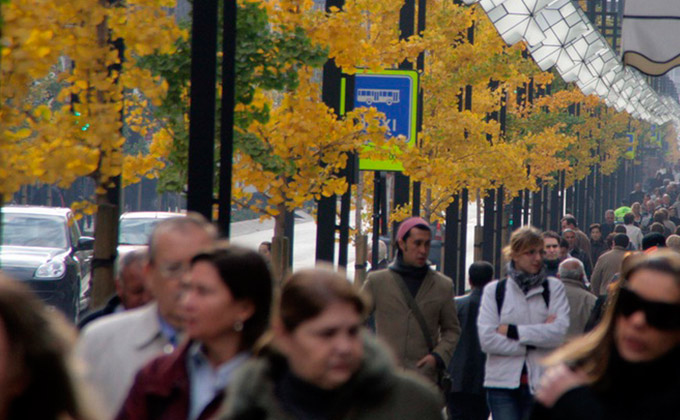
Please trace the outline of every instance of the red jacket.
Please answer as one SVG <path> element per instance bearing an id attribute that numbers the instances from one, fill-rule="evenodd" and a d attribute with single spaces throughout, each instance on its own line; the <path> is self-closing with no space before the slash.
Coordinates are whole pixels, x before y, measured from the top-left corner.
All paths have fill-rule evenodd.
<path id="1" fill-rule="evenodd" d="M 134 383 L 116 420 L 184 420 L 188 419 L 190 400 L 190 382 L 186 363 L 188 351 L 192 342 L 187 342 L 168 355 L 159 356 L 150 362 L 137 373 Z M 207 419 L 213 416 L 223 400 L 223 395 L 218 395 L 204 410 L 199 417 L 199 420 Z"/>

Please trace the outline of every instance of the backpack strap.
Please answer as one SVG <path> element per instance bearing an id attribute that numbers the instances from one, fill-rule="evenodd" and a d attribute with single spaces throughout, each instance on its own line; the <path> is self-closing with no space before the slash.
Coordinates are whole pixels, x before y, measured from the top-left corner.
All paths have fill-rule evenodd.
<path id="1" fill-rule="evenodd" d="M 543 289 L 542 296 L 543 298 L 547 308 L 549 308 L 550 298 L 550 291 L 548 278 L 545 278 L 542 283 Z"/>
<path id="2" fill-rule="evenodd" d="M 500 317 L 505 296 L 507 278 L 503 278 L 498 281 L 495 293 L 495 297 L 497 305 L 497 309 L 499 317 Z"/>
<path id="3" fill-rule="evenodd" d="M 425 319 L 416 302 L 414 297 L 408 289 L 402 277 L 396 273 L 390 271 L 394 280 L 400 289 L 404 297 L 409 308 L 418 322 L 430 353 L 434 350 L 434 343 Z"/>
<path id="4" fill-rule="evenodd" d="M 495 296 L 497 305 L 498 315 L 500 316 L 505 296 L 506 284 L 507 279 L 501 279 L 497 284 Z M 543 290 L 542 295 L 544 302 L 549 309 L 550 297 L 550 293 L 549 282 L 547 278 L 545 278 L 542 283 Z"/>

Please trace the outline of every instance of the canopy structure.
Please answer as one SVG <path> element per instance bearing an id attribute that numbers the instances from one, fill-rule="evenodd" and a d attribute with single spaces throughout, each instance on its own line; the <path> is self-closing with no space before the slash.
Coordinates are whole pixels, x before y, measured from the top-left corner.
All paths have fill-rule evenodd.
<path id="1" fill-rule="evenodd" d="M 676 42 L 680 37 L 680 1 L 674 0 L 627 0 L 624 9 L 622 34 L 623 60 L 625 64 L 634 67 L 643 73 L 652 76 L 659 76 L 680 65 L 680 43 Z"/>
<path id="2" fill-rule="evenodd" d="M 602 98 L 606 104 L 620 111 L 625 110 L 634 117 L 659 125 L 671 122 L 680 130 L 680 105 L 675 98 L 663 97 L 653 90 L 635 67 L 643 60 L 642 45 L 655 45 L 661 52 L 648 53 L 647 62 L 659 66 L 658 60 L 665 59 L 665 66 L 680 65 L 680 44 L 667 40 L 680 38 L 680 0 L 627 0 L 624 22 L 624 57 L 627 67 L 588 18 L 579 5 L 572 0 L 462 0 L 467 4 L 479 3 L 506 43 L 512 45 L 520 41 L 526 41 L 530 53 L 540 68 L 545 71 L 554 67 L 566 82 L 575 82 L 585 95 L 593 94 Z M 644 26 L 645 21 L 663 23 L 663 29 Z M 630 45 L 638 45 L 637 55 L 625 51 Z M 654 18 L 635 17 L 637 12 Z M 639 36 L 629 28 L 635 28 Z M 649 72 L 645 74 L 663 74 Z"/>

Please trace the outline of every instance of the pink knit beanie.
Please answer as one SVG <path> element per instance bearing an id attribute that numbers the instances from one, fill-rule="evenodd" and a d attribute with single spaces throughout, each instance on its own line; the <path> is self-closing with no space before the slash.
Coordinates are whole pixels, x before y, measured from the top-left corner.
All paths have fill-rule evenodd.
<path id="1" fill-rule="evenodd" d="M 411 217 L 402 221 L 398 229 L 396 239 L 399 240 L 403 240 L 404 236 L 414 227 L 418 225 L 422 225 L 429 231 L 431 231 L 429 225 L 427 221 L 420 217 Z"/>

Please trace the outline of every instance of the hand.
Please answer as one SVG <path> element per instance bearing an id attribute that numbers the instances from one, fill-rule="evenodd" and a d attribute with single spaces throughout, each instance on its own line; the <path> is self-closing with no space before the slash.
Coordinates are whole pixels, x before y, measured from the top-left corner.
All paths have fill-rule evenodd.
<path id="1" fill-rule="evenodd" d="M 549 368 L 542 377 L 540 383 L 539 388 L 535 396 L 536 400 L 545 406 L 550 408 L 568 391 L 572 389 L 589 383 L 587 375 L 583 371 L 579 370 L 574 371 L 565 365 L 561 364 Z"/>
<path id="2" fill-rule="evenodd" d="M 545 323 L 547 324 L 552 323 L 557 319 L 557 316 L 554 314 L 550 314 L 546 319 Z"/>
<path id="3" fill-rule="evenodd" d="M 500 334 L 504 336 L 507 336 L 508 330 L 508 324 L 501 324 L 497 329 L 496 331 Z"/>
<path id="4" fill-rule="evenodd" d="M 436 365 L 436 360 L 434 356 L 430 354 L 428 354 L 418 361 L 416 365 L 417 368 L 420 368 L 426 365 L 428 365 L 434 368 Z"/>

